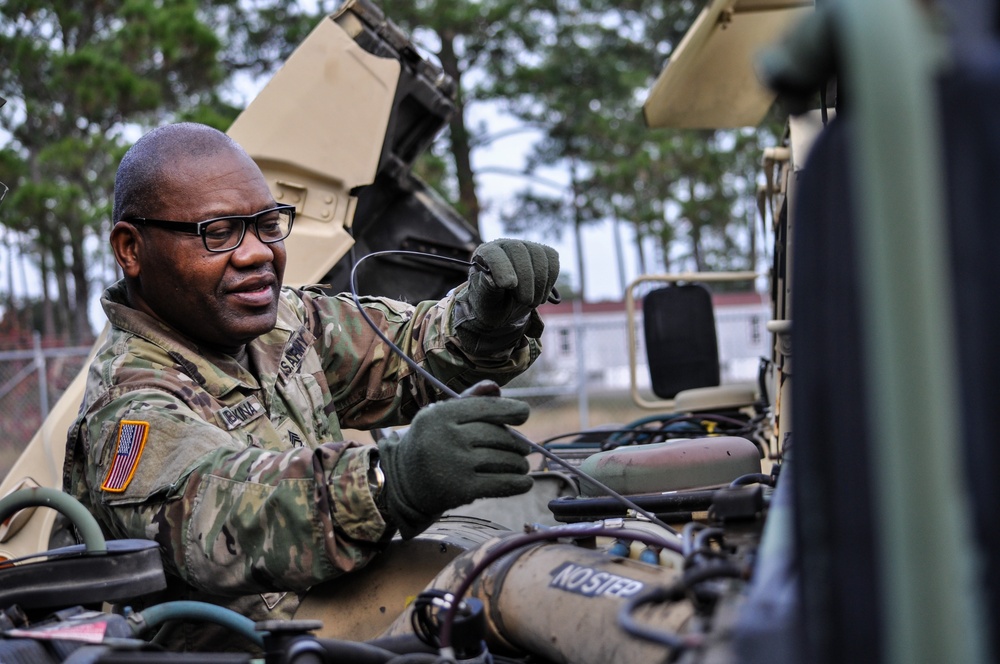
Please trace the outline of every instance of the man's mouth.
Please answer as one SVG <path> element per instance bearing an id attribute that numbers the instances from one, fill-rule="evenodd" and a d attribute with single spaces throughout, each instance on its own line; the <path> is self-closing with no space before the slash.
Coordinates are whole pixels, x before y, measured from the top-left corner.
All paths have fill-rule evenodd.
<path id="1" fill-rule="evenodd" d="M 272 304 L 276 296 L 274 286 L 275 280 L 270 277 L 248 279 L 228 289 L 227 295 L 248 307 L 264 307 Z"/>

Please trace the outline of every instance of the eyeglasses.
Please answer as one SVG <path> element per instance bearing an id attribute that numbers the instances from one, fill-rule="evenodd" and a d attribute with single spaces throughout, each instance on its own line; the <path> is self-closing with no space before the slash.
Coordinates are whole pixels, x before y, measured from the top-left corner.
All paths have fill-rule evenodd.
<path id="1" fill-rule="evenodd" d="M 138 217 L 121 220 L 135 224 L 144 224 L 178 232 L 201 236 L 206 249 L 211 252 L 221 253 L 235 250 L 243 241 L 247 227 L 252 225 L 255 234 L 262 243 L 269 244 L 280 242 L 290 234 L 295 216 L 295 206 L 281 205 L 249 216 L 229 216 L 210 219 L 194 223 L 153 219 Z"/>

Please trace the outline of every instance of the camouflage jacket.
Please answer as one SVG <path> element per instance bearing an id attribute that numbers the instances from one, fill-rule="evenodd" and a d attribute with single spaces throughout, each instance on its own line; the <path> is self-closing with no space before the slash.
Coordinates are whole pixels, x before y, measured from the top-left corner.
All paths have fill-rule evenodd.
<path id="1" fill-rule="evenodd" d="M 196 599 L 228 606 L 255 620 L 289 618 L 296 610 L 300 593 L 317 583 L 363 566 L 394 533 L 374 504 L 367 481 L 372 446 L 344 440 L 340 428 L 367 429 L 407 423 L 420 407 L 436 400 L 436 393 L 372 331 L 348 296 L 329 297 L 309 290 L 283 289 L 275 329 L 247 344 L 250 371 L 232 357 L 201 348 L 172 329 L 127 305 L 123 283 L 109 287 L 101 300 L 112 327 L 91 366 L 83 403 L 68 438 L 63 488 L 81 500 L 96 515 L 109 537 L 152 539 L 159 543 L 171 586 L 165 599 Z M 472 358 L 463 353 L 449 323 L 455 295 L 414 306 L 381 298 L 365 298 L 364 306 L 383 333 L 445 384 L 460 389 L 486 377 L 502 384 L 529 366 L 541 349 L 536 339 L 522 337 L 513 348 L 492 357 Z"/>

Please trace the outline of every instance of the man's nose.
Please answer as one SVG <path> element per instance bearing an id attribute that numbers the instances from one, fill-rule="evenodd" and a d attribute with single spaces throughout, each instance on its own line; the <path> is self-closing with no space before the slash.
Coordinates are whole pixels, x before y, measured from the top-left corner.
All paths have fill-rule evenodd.
<path id="1" fill-rule="evenodd" d="M 232 260 L 234 264 L 241 265 L 258 265 L 270 262 L 274 259 L 274 253 L 269 245 L 264 243 L 259 239 L 252 226 L 247 226 L 242 242 L 233 252 Z"/>

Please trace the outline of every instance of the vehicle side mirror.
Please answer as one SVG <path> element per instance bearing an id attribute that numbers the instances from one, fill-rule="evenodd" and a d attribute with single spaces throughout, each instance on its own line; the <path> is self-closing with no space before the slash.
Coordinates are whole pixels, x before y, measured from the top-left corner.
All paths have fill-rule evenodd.
<path id="1" fill-rule="evenodd" d="M 669 285 L 652 291 L 644 297 L 642 306 L 646 353 L 653 392 L 660 398 L 671 399 L 681 390 L 720 385 L 720 367 L 715 318 L 710 292 L 700 284 Z"/>

